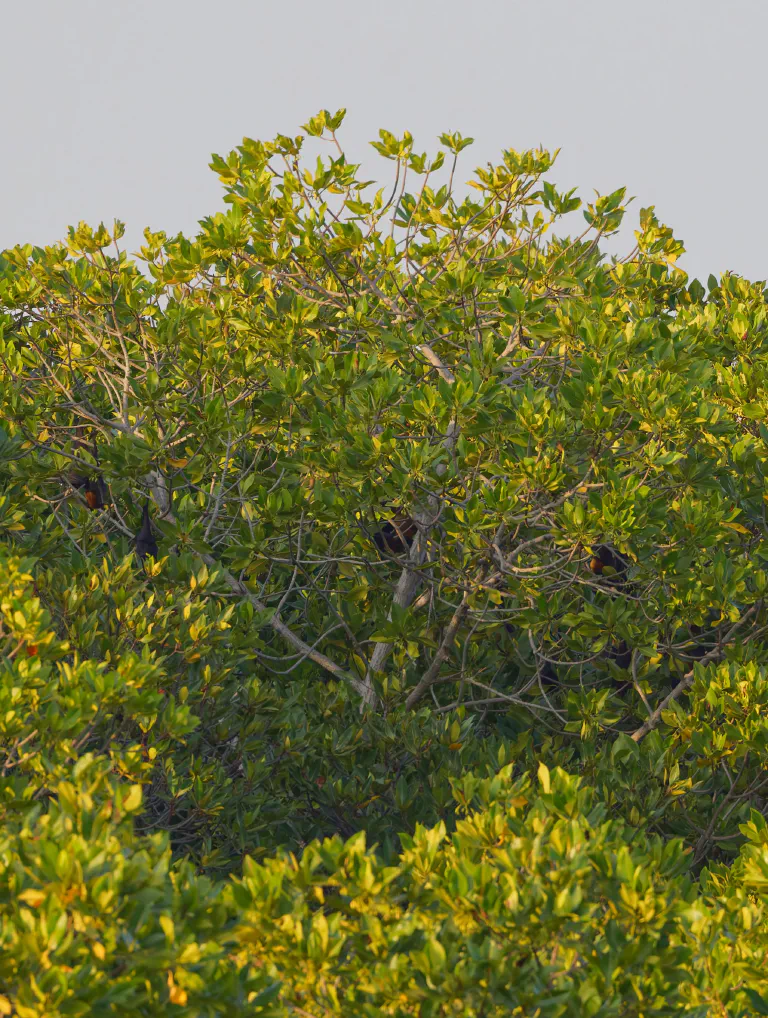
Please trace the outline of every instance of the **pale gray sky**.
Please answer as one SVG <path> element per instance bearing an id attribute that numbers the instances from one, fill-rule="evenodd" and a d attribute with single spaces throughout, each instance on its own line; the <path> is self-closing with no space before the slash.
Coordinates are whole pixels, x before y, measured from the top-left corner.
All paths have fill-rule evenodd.
<path id="1" fill-rule="evenodd" d="M 388 180 L 390 168 L 367 144 L 381 128 L 414 133 L 417 151 L 436 151 L 438 133 L 457 130 L 477 140 L 463 155 L 464 178 L 507 146 L 520 149 L 537 145 L 563 149 L 551 178 L 561 186 L 577 186 L 583 198 L 624 185 L 637 197 L 632 222 L 641 206 L 655 204 L 659 216 L 688 247 L 683 267 L 703 279 L 729 269 L 754 279 L 767 279 L 768 210 L 765 197 L 768 0 L 313 0 L 213 0 L 5 0 L 2 6 L 2 129 L 0 248 L 24 241 L 45 245 L 63 237 L 69 223 L 125 220 L 132 250 L 145 228 L 193 231 L 198 219 L 220 207 L 218 178 L 207 167 L 211 152 L 227 153 L 245 135 L 266 140 L 278 132 L 292 134 L 318 109 L 349 108 L 341 139 L 349 156 L 362 163 L 368 175 Z"/>

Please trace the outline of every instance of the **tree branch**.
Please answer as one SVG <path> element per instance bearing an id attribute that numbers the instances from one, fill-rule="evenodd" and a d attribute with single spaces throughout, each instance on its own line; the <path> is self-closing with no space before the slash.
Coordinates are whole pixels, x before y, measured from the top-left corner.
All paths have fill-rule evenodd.
<path id="1" fill-rule="evenodd" d="M 651 714 L 644 724 L 633 733 L 631 737 L 637 743 L 647 734 L 657 726 L 663 713 L 671 702 L 678 699 L 681 694 L 692 686 L 695 676 L 695 665 L 680 681 Z M 729 631 L 726 638 L 726 644 L 733 634 L 748 618 L 756 612 L 762 602 L 756 602 L 734 625 Z M 696 663 L 702 667 L 711 662 L 722 658 L 724 652 L 722 648 L 715 648 L 706 654 Z"/>
<path id="2" fill-rule="evenodd" d="M 430 498 L 430 512 L 413 511 L 413 518 L 420 526 L 418 534 L 410 549 L 408 561 L 399 578 L 393 598 L 393 604 L 403 609 L 408 608 L 413 601 L 421 581 L 420 571 L 413 567 L 422 566 L 427 556 L 428 534 L 439 513 L 439 504 L 434 496 Z M 365 679 L 365 686 L 369 691 L 369 695 L 373 695 L 373 675 L 381 670 L 392 649 L 392 642 L 377 643 L 370 660 Z M 423 345 L 420 349 L 445 380 L 452 384 L 455 380 L 453 373 L 444 365 L 430 347 Z M 451 454 L 459 436 L 458 425 L 454 419 L 449 426 L 442 445 Z M 440 464 L 437 469 L 438 476 L 444 474 L 447 468 L 445 464 Z M 387 617 L 391 619 L 391 607 Z"/>
<path id="3" fill-rule="evenodd" d="M 375 708 L 377 703 L 375 692 L 367 684 L 345 670 L 319 651 L 311 647 L 291 630 L 275 613 L 268 624 L 297 651 L 335 677 L 345 682 L 360 695 L 365 705 Z M 262 613 L 267 613 L 271 610 L 259 599 L 249 592 L 247 588 L 211 555 L 199 552 L 199 556 L 210 569 L 214 569 L 220 574 L 233 592 L 253 605 L 254 609 Z M 160 477 L 156 473 L 151 476 L 150 482 L 153 498 L 160 509 L 165 521 L 175 525 L 176 520 L 169 507 L 167 488 Z"/>
<path id="4" fill-rule="evenodd" d="M 420 681 L 409 695 L 406 701 L 406 706 L 409 710 L 417 703 L 437 678 L 442 665 L 448 658 L 457 632 L 469 610 L 468 594 L 465 593 L 447 628 L 443 639 L 430 665 Z"/>

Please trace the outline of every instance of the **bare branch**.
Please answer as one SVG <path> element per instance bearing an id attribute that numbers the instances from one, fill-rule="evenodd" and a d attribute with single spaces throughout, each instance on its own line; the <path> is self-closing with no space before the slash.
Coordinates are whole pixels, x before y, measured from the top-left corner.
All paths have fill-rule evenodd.
<path id="1" fill-rule="evenodd" d="M 457 632 L 468 612 L 469 608 L 468 594 L 465 593 L 448 626 L 441 644 L 425 674 L 409 695 L 406 701 L 406 706 L 409 710 L 417 703 L 437 678 L 442 665 L 448 658 Z"/>
<path id="2" fill-rule="evenodd" d="M 687 673 L 652 713 L 644 724 L 634 732 L 631 737 L 635 742 L 639 742 L 642 738 L 657 726 L 663 713 L 672 701 L 676 700 L 694 683 L 696 665 Z M 738 628 L 752 615 L 756 612 L 762 602 L 756 602 L 730 629 L 724 642 L 726 643 Z M 702 667 L 711 662 L 723 658 L 724 649 L 718 647 L 703 656 L 697 664 Z"/>

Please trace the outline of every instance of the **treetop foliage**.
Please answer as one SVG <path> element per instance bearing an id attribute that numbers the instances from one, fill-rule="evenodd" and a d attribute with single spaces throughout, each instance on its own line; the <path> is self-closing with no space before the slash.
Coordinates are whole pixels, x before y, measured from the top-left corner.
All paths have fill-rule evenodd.
<path id="1" fill-rule="evenodd" d="M 459 189 L 469 138 L 443 133 L 437 155 L 416 153 L 413 138 L 382 131 L 373 146 L 394 168 L 387 188 L 362 179 L 339 145 L 344 110 L 312 117 L 299 137 L 243 144 L 211 165 L 223 184 L 226 209 L 203 220 L 194 238 L 147 231 L 136 257 L 122 250 L 123 225 L 70 228 L 66 243 L 0 254 L 0 945 L 0 1014 L 42 1015 L 321 1015 L 611 1016 L 768 1014 L 763 974 L 768 853 L 768 679 L 766 675 L 768 334 L 764 286 L 727 275 L 704 286 L 675 265 L 684 248 L 650 208 L 640 210 L 633 251 L 609 259 L 601 247 L 621 226 L 629 204 L 623 188 L 587 203 L 547 181 L 554 154 L 508 150 Z M 582 233 L 565 236 L 579 211 Z"/>

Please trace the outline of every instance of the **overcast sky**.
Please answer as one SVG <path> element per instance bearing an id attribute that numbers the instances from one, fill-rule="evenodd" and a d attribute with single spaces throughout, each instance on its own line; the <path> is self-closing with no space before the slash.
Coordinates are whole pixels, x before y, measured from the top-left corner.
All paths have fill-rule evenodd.
<path id="1" fill-rule="evenodd" d="M 728 269 L 761 281 L 767 278 L 766 131 L 768 0 L 356 0 L 207 0 L 5 0 L 2 12 L 2 131 L 0 249 L 21 242 L 47 244 L 63 237 L 69 223 L 125 220 L 128 242 L 134 250 L 144 228 L 194 231 L 197 220 L 220 207 L 220 184 L 208 165 L 211 152 L 227 153 L 245 136 L 270 140 L 277 132 L 293 134 L 320 108 L 349 110 L 340 138 L 349 157 L 363 163 L 367 176 L 389 180 L 390 167 L 367 144 L 382 126 L 396 133 L 413 132 L 417 151 L 435 151 L 440 131 L 459 131 L 477 140 L 463 155 L 464 179 L 507 146 L 518 149 L 539 145 L 563 150 L 550 177 L 559 186 L 576 186 L 583 198 L 624 185 L 637 200 L 631 208 L 633 225 L 641 206 L 652 205 L 688 248 L 682 266 L 703 280 Z"/>

